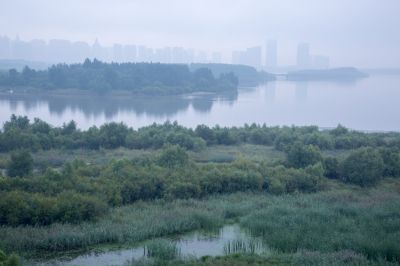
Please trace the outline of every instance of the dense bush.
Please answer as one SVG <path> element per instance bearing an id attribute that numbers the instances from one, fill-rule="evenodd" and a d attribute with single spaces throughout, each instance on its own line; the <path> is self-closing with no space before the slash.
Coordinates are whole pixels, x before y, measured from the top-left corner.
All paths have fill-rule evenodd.
<path id="1" fill-rule="evenodd" d="M 311 145 L 304 145 L 301 143 L 297 142 L 288 147 L 286 153 L 288 165 L 292 167 L 299 168 L 303 168 L 317 163 L 322 161 L 322 156 L 318 148 L 318 147 Z"/>
<path id="2" fill-rule="evenodd" d="M 31 173 L 33 169 L 33 159 L 31 155 L 28 151 L 22 150 L 24 151 L 16 151 L 11 153 L 11 157 L 7 167 L 7 174 L 12 177 L 20 177 L 29 176 Z"/>
<path id="3" fill-rule="evenodd" d="M 188 163 L 189 159 L 188 155 L 184 149 L 178 145 L 166 145 L 162 150 L 158 158 L 158 164 L 165 167 L 169 168 L 180 167 L 184 166 Z"/>
<path id="4" fill-rule="evenodd" d="M 91 220 L 105 213 L 107 209 L 106 204 L 93 197 L 86 195 L 82 195 L 72 192 L 64 192 L 54 197 L 44 195 L 35 193 L 35 194 L 15 190 L 10 192 L 0 192 L 1 201 L 0 202 L 0 224 L 16 225 L 27 224 L 47 225 L 56 222 L 67 222 L 76 223 L 88 220 Z"/>
<path id="5" fill-rule="evenodd" d="M 400 177 L 400 153 L 398 149 L 388 148 L 383 148 L 379 150 L 379 151 L 381 155 L 384 162 L 383 176 L 387 177 Z"/>
<path id="6" fill-rule="evenodd" d="M 0 147 L 3 151 L 16 150 L 10 158 L 8 177 L 0 177 L 0 224 L 16 225 L 29 224 L 50 224 L 56 222 L 78 222 L 94 219 L 106 212 L 108 208 L 132 203 L 141 200 L 188 198 L 204 197 L 213 194 L 231 193 L 241 191 L 265 191 L 275 194 L 302 192 L 315 192 L 324 187 L 324 176 L 333 179 L 339 179 L 364 186 L 372 185 L 385 176 L 395 177 L 400 175 L 400 159 L 399 148 L 395 144 L 399 137 L 398 133 L 376 134 L 368 134 L 353 132 L 340 126 L 332 131 L 321 131 L 316 127 L 270 127 L 254 125 L 246 125 L 241 128 L 234 127 L 230 128 L 199 126 L 194 130 L 180 126 L 176 123 L 167 122 L 162 125 L 155 124 L 135 130 L 121 123 L 111 123 L 84 131 L 79 130 L 73 121 L 60 127 L 53 127 L 38 119 L 32 123 L 25 117 L 12 116 L 10 120 L 6 122 L 0 135 Z M 113 160 L 97 165 L 77 160 L 46 169 L 46 164 L 40 164 L 41 169 L 32 174 L 32 159 L 28 152 L 16 149 L 29 148 L 33 150 L 57 148 L 67 149 L 84 148 L 90 149 L 115 148 L 123 146 L 138 149 L 162 149 L 154 154 L 133 159 Z M 244 159 L 222 163 L 196 163 L 190 159 L 188 150 L 199 150 L 208 145 L 231 145 L 240 143 L 250 143 L 275 146 L 275 148 L 286 152 L 286 161 L 278 159 L 272 163 L 261 160 L 251 161 Z M 343 160 L 338 157 L 322 157 L 320 149 L 325 149 L 347 137 L 351 139 L 347 147 L 364 147 L 354 152 Z"/>
<path id="7" fill-rule="evenodd" d="M 70 163 L 66 163 L 62 168 L 57 170 L 49 168 L 43 173 L 38 173 L 32 176 L 21 178 L 6 177 L 0 178 L 0 224 L 15 225 L 37 224 L 45 225 L 57 222 L 64 222 L 76 223 L 97 218 L 106 212 L 109 207 L 119 206 L 132 203 L 139 200 L 191 198 L 197 198 L 215 194 L 232 193 L 240 191 L 269 191 L 273 193 L 314 192 L 321 188 L 323 169 L 322 165 L 318 164 L 302 169 L 269 166 L 242 159 L 237 160 L 230 163 L 195 163 L 189 159 L 187 152 L 179 146 L 167 145 L 158 153 L 151 157 L 142 157 L 132 160 L 113 160 L 104 165 L 89 165 L 81 161 L 76 160 Z M 283 188 L 277 192 L 276 184 Z"/>
<path id="8" fill-rule="evenodd" d="M 323 179 L 324 169 L 320 163 L 303 169 L 286 168 L 283 166 L 279 166 L 271 168 L 267 167 L 262 172 L 266 178 L 264 186 L 266 186 L 268 191 L 274 194 L 290 193 L 297 192 L 315 192 L 321 189 L 323 183 Z"/>
<path id="9" fill-rule="evenodd" d="M 385 165 L 381 155 L 378 151 L 371 148 L 363 148 L 353 152 L 343 161 L 342 165 L 342 169 L 341 178 L 346 182 L 352 183 L 363 186 L 367 186 L 375 184 L 379 180 L 383 177 L 383 173 Z"/>

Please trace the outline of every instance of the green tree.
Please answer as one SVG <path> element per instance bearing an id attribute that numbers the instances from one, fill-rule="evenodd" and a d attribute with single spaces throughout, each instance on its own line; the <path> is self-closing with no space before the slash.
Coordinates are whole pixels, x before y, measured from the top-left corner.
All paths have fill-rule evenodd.
<path id="1" fill-rule="evenodd" d="M 347 182 L 356 184 L 362 186 L 367 186 L 372 185 L 382 178 L 384 167 L 384 163 L 382 157 L 378 151 L 371 148 L 363 148 L 353 152 L 343 161 L 342 166 L 342 170 L 341 179 Z"/>
<path id="2" fill-rule="evenodd" d="M 188 154 L 187 154 L 186 150 L 178 145 L 166 145 L 162 149 L 158 158 L 158 163 L 162 166 L 166 167 L 171 168 L 179 166 L 183 166 L 187 164 L 189 160 Z"/>
<path id="3" fill-rule="evenodd" d="M 349 131 L 348 129 L 340 124 L 336 127 L 336 128 L 329 131 L 331 135 L 338 136 L 347 134 Z"/>
<path id="4" fill-rule="evenodd" d="M 110 122 L 112 123 L 105 124 L 100 127 L 100 131 L 101 145 L 102 146 L 106 148 L 116 148 L 120 146 L 124 146 L 125 144 L 126 137 L 129 131 L 127 127 L 127 126 L 122 123 Z"/>
<path id="5" fill-rule="evenodd" d="M 23 177 L 27 176 L 31 174 L 33 169 L 33 159 L 31 155 L 28 151 L 24 150 L 12 152 L 10 160 L 7 167 L 7 174 L 11 177 Z"/>
<path id="6" fill-rule="evenodd" d="M 289 166 L 297 168 L 303 168 L 312 165 L 322 161 L 322 156 L 320 152 L 319 148 L 313 145 L 304 145 L 299 142 L 297 142 L 291 146 L 288 147 L 286 153 L 287 161 Z"/>

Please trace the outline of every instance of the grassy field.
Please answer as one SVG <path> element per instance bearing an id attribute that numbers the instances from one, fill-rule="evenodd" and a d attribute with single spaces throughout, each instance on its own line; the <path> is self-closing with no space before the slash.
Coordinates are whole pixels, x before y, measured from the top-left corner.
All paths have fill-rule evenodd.
<path id="1" fill-rule="evenodd" d="M 131 159 L 155 154 L 159 151 L 150 149 L 144 150 L 121 148 L 116 149 L 111 149 L 89 150 L 85 149 L 71 150 L 61 150 L 57 149 L 47 150 L 41 150 L 33 154 L 35 165 L 37 169 L 44 169 L 47 167 L 60 167 L 65 163 L 75 159 L 82 160 L 88 163 L 95 164 L 104 164 L 108 162 L 112 159 L 122 159 L 126 158 Z M 195 152 L 189 151 L 189 155 L 195 162 L 230 162 L 240 158 L 245 158 L 254 161 L 267 161 L 271 163 L 284 160 L 286 155 L 282 152 L 277 150 L 272 146 L 268 146 L 248 144 L 232 145 L 233 146 L 222 145 L 208 146 L 203 150 Z M 339 158 L 343 158 L 349 154 L 350 150 L 327 150 L 322 152 L 323 156 L 331 156 Z M 5 169 L 9 158 L 9 153 L 0 153 L 0 169 Z"/>

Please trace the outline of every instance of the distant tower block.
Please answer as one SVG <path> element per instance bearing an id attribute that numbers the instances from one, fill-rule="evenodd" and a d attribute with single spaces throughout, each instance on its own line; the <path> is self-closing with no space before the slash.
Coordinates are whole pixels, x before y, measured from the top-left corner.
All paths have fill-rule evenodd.
<path id="1" fill-rule="evenodd" d="M 260 46 L 254 46 L 256 47 L 247 48 L 243 55 L 242 61 L 247 65 L 252 66 L 258 69 L 261 67 L 262 55 L 261 56 L 262 47 Z"/>
<path id="2" fill-rule="evenodd" d="M 277 41 L 275 40 L 268 40 L 266 46 L 266 59 L 265 64 L 266 62 L 266 67 L 271 68 L 275 68 L 278 66 L 277 49 Z"/>
<path id="3" fill-rule="evenodd" d="M 297 52 L 297 67 L 300 68 L 310 68 L 311 66 L 310 46 L 308 43 L 307 43 L 301 43 L 298 45 Z"/>

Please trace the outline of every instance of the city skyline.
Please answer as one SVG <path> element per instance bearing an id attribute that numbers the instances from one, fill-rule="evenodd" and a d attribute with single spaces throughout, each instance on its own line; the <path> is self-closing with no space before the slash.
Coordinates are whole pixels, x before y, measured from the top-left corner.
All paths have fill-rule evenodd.
<path id="1" fill-rule="evenodd" d="M 281 65 L 295 65 L 297 43 L 304 42 L 312 43 L 312 53 L 330 55 L 331 66 L 356 66 L 361 68 L 380 67 L 400 67 L 400 37 L 397 26 L 400 22 L 398 12 L 400 5 L 399 0 L 355 0 L 351 1 L 333 0 L 318 1 L 310 0 L 297 1 L 283 0 L 244 0 L 230 1 L 226 0 L 182 1 L 177 0 L 165 1 L 150 0 L 146 1 L 135 1 L 117 0 L 117 2 L 104 0 L 78 0 L 62 1 L 40 0 L 29 1 L 21 0 L 3 0 L 0 11 L 0 33 L 14 38 L 18 33 L 23 40 L 38 39 L 65 39 L 84 42 L 92 44 L 97 37 L 102 45 L 111 46 L 115 43 L 128 44 L 132 43 L 152 47 L 159 45 L 173 47 L 188 47 L 209 52 L 220 51 L 223 58 L 230 57 L 232 51 L 242 50 L 259 45 L 264 47 L 266 39 L 279 40 L 279 61 Z"/>
<path id="2" fill-rule="evenodd" d="M 258 69 L 264 69 L 275 70 L 281 67 L 320 68 L 329 68 L 329 57 L 324 55 L 316 55 L 310 54 L 310 43 L 300 43 L 297 48 L 297 58 L 293 58 L 293 64 L 289 65 L 282 64 L 279 60 L 279 45 L 277 40 L 267 40 L 264 48 L 263 45 L 255 45 L 242 50 L 233 50 L 230 55 L 225 54 L 220 51 L 215 51 L 197 50 L 192 48 L 182 47 L 172 47 L 166 46 L 152 47 L 136 44 L 127 44 L 115 43 L 109 46 L 104 45 L 96 38 L 92 44 L 82 41 L 72 41 L 64 39 L 55 39 L 45 40 L 41 39 L 23 40 L 18 35 L 13 39 L 4 35 L 0 35 L 0 59 L 24 60 L 28 61 L 52 63 L 77 63 L 81 62 L 87 58 L 96 58 L 103 61 L 110 62 L 149 62 L 172 63 L 216 63 L 239 64 L 252 66 Z M 299 59 L 299 45 L 308 44 L 308 51 L 305 56 L 310 62 L 306 64 L 299 62 L 305 59 Z"/>

